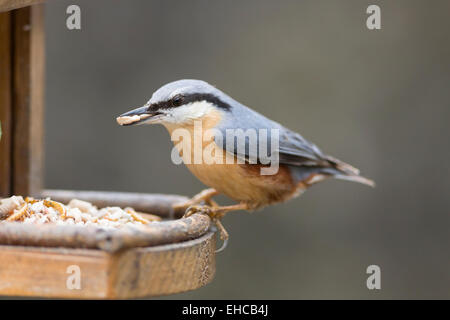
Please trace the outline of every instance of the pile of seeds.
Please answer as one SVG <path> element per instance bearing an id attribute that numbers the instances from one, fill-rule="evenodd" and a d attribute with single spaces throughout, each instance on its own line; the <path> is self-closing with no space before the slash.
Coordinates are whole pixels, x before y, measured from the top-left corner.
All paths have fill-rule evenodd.
<path id="1" fill-rule="evenodd" d="M 19 196 L 14 196 L 0 200 L 0 223 L 12 221 L 19 221 L 29 224 L 41 224 L 52 223 L 60 225 L 70 225 L 95 226 L 107 229 L 110 228 L 120 228 L 124 226 L 143 225 L 160 220 L 159 216 L 138 213 L 132 208 L 107 207 L 100 209 L 88 202 L 76 199 L 71 200 L 67 205 L 48 199 L 39 200 L 28 197 L 26 198 Z"/>

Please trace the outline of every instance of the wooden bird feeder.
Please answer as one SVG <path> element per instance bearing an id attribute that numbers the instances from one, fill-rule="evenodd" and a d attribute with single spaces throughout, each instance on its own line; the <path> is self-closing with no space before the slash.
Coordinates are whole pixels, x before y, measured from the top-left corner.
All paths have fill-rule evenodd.
<path id="1" fill-rule="evenodd" d="M 70 226 L 19 224 L 0 224 L 0 295 L 17 296 L 72 298 L 134 298 L 176 293 L 199 288 L 212 280 L 215 272 L 215 238 L 211 228 L 211 220 L 205 215 L 195 214 L 187 218 L 180 218 L 180 213 L 171 210 L 173 203 L 185 201 L 185 197 L 173 195 L 142 194 L 111 192 L 56 190 L 43 190 L 43 166 L 44 64 L 45 60 L 43 4 L 35 0 L 0 0 L 0 120 L 2 128 L 2 136 L 0 142 L 0 198 L 14 195 L 33 196 L 39 198 L 47 197 L 65 203 L 74 198 L 88 201 L 100 207 L 111 206 L 132 207 L 139 211 L 156 214 L 165 219 L 161 222 L 153 223 L 144 231 L 132 231 L 120 229 L 110 231 L 74 228 Z M 72 289 L 67 284 L 68 268 L 74 265 L 79 267 L 81 279 L 81 289 Z"/>

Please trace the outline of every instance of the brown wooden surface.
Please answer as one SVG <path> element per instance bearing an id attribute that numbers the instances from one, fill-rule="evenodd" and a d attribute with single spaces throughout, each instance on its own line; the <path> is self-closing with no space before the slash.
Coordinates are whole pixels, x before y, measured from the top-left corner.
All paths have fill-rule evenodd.
<path id="1" fill-rule="evenodd" d="M 0 118 L 2 133 L 0 144 L 0 197 L 5 197 L 11 195 L 11 152 L 12 148 L 11 139 L 11 123 L 12 119 L 11 92 L 11 13 L 5 12 L 0 14 Z"/>
<path id="2" fill-rule="evenodd" d="M 170 294 L 196 289 L 207 284 L 213 279 L 215 272 L 215 237 L 213 232 L 210 232 L 200 238 L 187 242 L 157 247 L 141 248 L 126 251 L 113 257 L 110 291 L 107 297 L 118 298 L 123 298 L 151 296 Z"/>
<path id="3" fill-rule="evenodd" d="M 176 293 L 198 288 L 210 282 L 215 274 L 215 240 L 214 233 L 210 232 L 200 238 L 178 244 L 172 244 L 147 248 L 135 248 L 112 254 L 97 250 L 56 248 L 38 248 L 0 245 L 0 295 L 19 296 L 74 298 L 133 298 Z M 80 266 L 81 276 L 81 290 L 69 290 L 66 285 L 68 275 L 67 268 L 72 265 Z"/>
<path id="4" fill-rule="evenodd" d="M 0 0 L 0 12 L 7 11 L 14 9 L 16 9 L 40 3 L 46 1 L 44 0 Z"/>
<path id="5" fill-rule="evenodd" d="M 172 208 L 173 204 L 182 203 L 188 200 L 187 197 L 178 195 L 156 194 L 135 193 L 123 192 L 99 191 L 86 191 L 64 190 L 43 190 L 40 196 L 44 198 L 49 197 L 56 201 L 66 204 L 73 199 L 78 199 L 90 202 L 100 208 L 108 206 L 128 207 L 133 207 L 136 211 L 149 213 L 158 215 L 164 218 L 172 219 L 180 217 L 185 213 L 181 211 L 175 212 Z"/>
<path id="6" fill-rule="evenodd" d="M 13 71 L 13 180 L 13 194 L 38 195 L 42 189 L 43 143 L 43 113 L 44 77 L 44 28 L 43 5 L 37 5 L 12 11 Z"/>

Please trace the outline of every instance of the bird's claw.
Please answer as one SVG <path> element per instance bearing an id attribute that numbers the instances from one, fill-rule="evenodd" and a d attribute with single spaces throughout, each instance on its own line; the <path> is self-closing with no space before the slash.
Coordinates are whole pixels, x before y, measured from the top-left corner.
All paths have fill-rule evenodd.
<path id="1" fill-rule="evenodd" d="M 203 205 L 194 205 L 187 208 L 183 217 L 185 218 L 190 216 L 195 213 L 202 213 L 207 215 L 214 221 L 222 219 L 226 213 L 226 211 L 217 206 Z"/>
<path id="2" fill-rule="evenodd" d="M 218 193 L 216 190 L 211 188 L 212 189 L 206 189 L 201 192 L 190 199 L 182 203 L 172 205 L 172 209 L 176 212 L 184 211 L 186 212 L 192 207 L 200 207 L 197 205 L 202 204 L 206 205 L 210 207 L 214 207 L 218 204 L 211 198 Z"/>
<path id="3" fill-rule="evenodd" d="M 201 213 L 205 214 L 209 216 L 213 219 L 213 218 L 211 215 L 211 209 L 209 206 L 193 205 L 187 208 L 183 216 L 183 218 L 186 218 L 190 216 L 195 213 Z"/>
<path id="4" fill-rule="evenodd" d="M 222 219 L 224 215 L 224 211 L 223 213 L 219 208 L 203 205 L 204 206 L 194 205 L 187 208 L 183 217 L 186 218 L 196 213 L 201 213 L 209 216 L 216 225 L 219 232 L 220 237 L 223 242 L 222 246 L 216 250 L 216 253 L 223 251 L 227 246 L 229 237 L 228 233 L 221 222 L 221 217 Z"/>

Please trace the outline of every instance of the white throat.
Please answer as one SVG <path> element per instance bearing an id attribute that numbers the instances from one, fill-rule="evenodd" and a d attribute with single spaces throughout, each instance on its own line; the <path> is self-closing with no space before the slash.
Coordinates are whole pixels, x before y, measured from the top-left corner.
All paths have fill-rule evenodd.
<path id="1" fill-rule="evenodd" d="M 187 104 L 168 110 L 166 117 L 164 117 L 164 122 L 173 123 L 177 123 L 179 124 L 184 123 L 191 122 L 195 120 L 200 119 L 215 109 L 214 105 L 207 101 L 201 101 L 199 102 L 194 102 Z"/>

